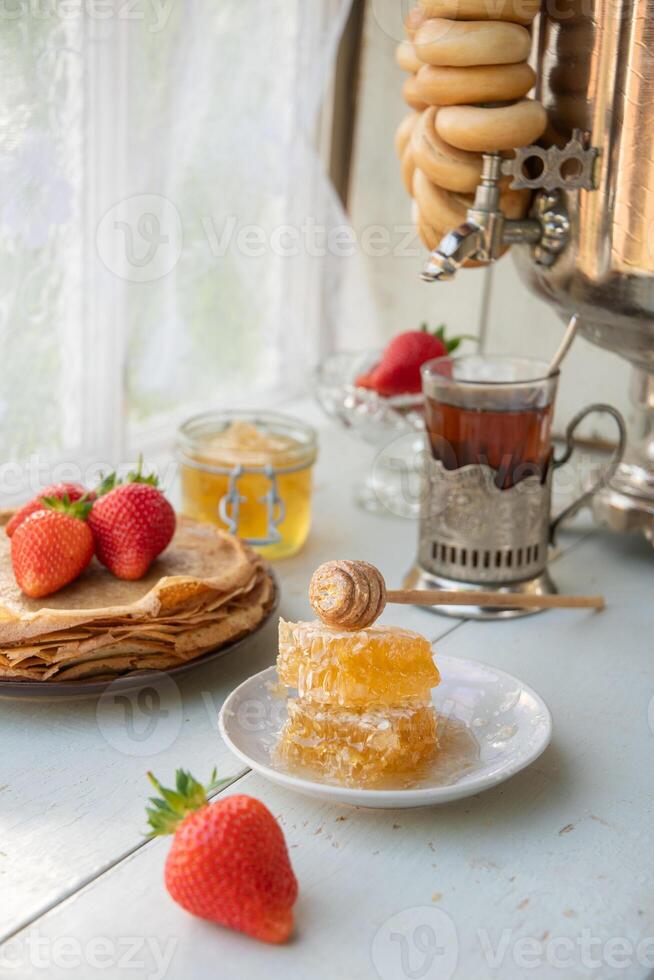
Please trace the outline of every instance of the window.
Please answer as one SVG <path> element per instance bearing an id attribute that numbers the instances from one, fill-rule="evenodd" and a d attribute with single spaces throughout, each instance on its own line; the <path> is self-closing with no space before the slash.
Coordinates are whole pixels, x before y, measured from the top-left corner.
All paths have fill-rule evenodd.
<path id="1" fill-rule="evenodd" d="M 0 344 L 0 451 L 6 477 L 0 490 L 16 494 L 29 457 L 48 467 L 55 460 L 105 459 L 118 462 L 136 451 L 170 441 L 178 420 L 203 407 L 269 401 L 300 389 L 315 358 L 363 315 L 354 272 L 328 250 L 308 246 L 314 224 L 324 232 L 346 221 L 314 142 L 321 110 L 349 0 L 209 0 L 124 2 L 25 0 L 0 15 L 0 165 L 3 177 L 0 187 Z"/>

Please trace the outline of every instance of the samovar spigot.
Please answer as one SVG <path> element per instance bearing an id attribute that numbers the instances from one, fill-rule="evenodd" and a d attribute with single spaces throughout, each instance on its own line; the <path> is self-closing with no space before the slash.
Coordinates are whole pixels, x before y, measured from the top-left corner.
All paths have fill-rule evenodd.
<path id="1" fill-rule="evenodd" d="M 451 279 L 459 268 L 469 259 L 491 263 L 501 256 L 505 246 L 514 244 L 534 246 L 534 259 L 538 265 L 552 266 L 570 238 L 570 222 L 558 190 L 593 189 L 597 149 L 590 146 L 587 135 L 576 129 L 569 143 L 564 148 L 551 147 L 547 149 L 534 145 L 516 150 L 513 159 L 507 159 L 497 152 L 483 154 L 481 180 L 476 189 L 474 203 L 468 210 L 465 223 L 446 235 L 431 254 L 420 276 L 426 282 Z M 529 218 L 507 219 L 501 208 L 501 179 L 504 175 L 512 178 L 511 189 L 538 190 Z M 541 174 L 537 177 L 528 177 L 529 163 L 533 158 L 540 162 Z M 565 168 L 571 160 L 576 162 L 577 172 L 569 173 Z"/>
<path id="2" fill-rule="evenodd" d="M 501 255 L 504 244 L 536 244 L 541 240 L 543 229 L 538 219 L 506 219 L 500 205 L 500 181 L 502 174 L 502 156 L 498 153 L 488 153 L 483 155 L 481 182 L 477 187 L 473 206 L 468 210 L 466 222 L 445 236 L 431 255 L 421 275 L 421 279 L 428 282 L 451 279 L 459 268 L 469 259 L 488 262 L 493 261 Z"/>

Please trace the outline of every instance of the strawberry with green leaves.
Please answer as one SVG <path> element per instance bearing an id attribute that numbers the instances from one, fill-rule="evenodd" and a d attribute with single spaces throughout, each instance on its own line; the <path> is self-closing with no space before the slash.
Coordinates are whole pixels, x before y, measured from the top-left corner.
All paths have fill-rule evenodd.
<path id="1" fill-rule="evenodd" d="M 147 812 L 152 836 L 175 834 L 165 867 L 165 885 L 171 897 L 187 911 L 195 915 L 270 943 L 280 943 L 289 938 L 293 928 L 293 908 L 298 889 L 281 828 L 271 813 L 259 800 L 243 795 L 229 796 L 209 805 L 208 795 L 228 781 L 216 782 L 215 769 L 208 786 L 201 785 L 185 770 L 177 770 L 175 790 L 163 788 L 150 772 L 149 778 L 161 796 L 152 800 Z"/>
<path id="2" fill-rule="evenodd" d="M 449 339 L 445 336 L 445 328 L 442 324 L 434 333 L 430 332 L 426 323 L 423 323 L 420 330 L 406 331 L 393 338 L 384 350 L 381 361 L 365 374 L 358 376 L 355 382 L 357 386 L 373 390 L 378 394 L 387 397 L 405 394 L 415 394 L 421 392 L 421 366 L 428 361 L 455 352 L 463 339 L 475 339 L 464 335 Z"/>
<path id="3" fill-rule="evenodd" d="M 146 476 L 141 473 L 142 464 L 140 460 L 137 470 L 128 474 L 125 482 L 119 482 L 115 474 L 111 474 L 103 480 L 97 491 L 97 498 L 89 516 L 89 522 L 95 541 L 96 554 L 100 562 L 120 579 L 137 580 L 144 576 L 155 559 L 169 544 L 175 531 L 176 519 L 174 509 L 159 489 L 157 479 L 154 475 Z"/>
<path id="4" fill-rule="evenodd" d="M 84 498 L 88 500 L 93 500 L 95 495 L 91 492 L 87 492 L 81 484 L 64 482 L 49 485 L 17 511 L 7 523 L 5 529 L 7 536 L 11 537 L 18 526 L 31 514 L 38 510 L 43 509 L 43 498 L 54 498 L 63 500 L 66 496 L 71 503 Z"/>
<path id="5" fill-rule="evenodd" d="M 55 497 L 45 497 L 41 503 L 41 508 L 30 513 L 15 530 L 11 538 L 11 558 L 16 582 L 24 593 L 31 598 L 39 598 L 52 594 L 67 585 L 79 576 L 91 562 L 94 552 L 94 540 L 86 519 L 92 504 L 83 498 L 73 502 L 65 494 L 62 500 Z"/>

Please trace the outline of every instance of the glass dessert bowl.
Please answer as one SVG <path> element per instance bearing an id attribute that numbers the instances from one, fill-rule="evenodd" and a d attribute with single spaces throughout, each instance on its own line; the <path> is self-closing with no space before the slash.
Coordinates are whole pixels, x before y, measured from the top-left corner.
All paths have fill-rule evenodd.
<path id="1" fill-rule="evenodd" d="M 315 372 L 317 400 L 327 415 L 374 449 L 369 472 L 364 482 L 355 486 L 355 500 L 366 511 L 412 518 L 419 516 L 422 491 L 422 461 L 425 448 L 423 396 L 421 392 L 386 396 L 356 384 L 357 378 L 368 373 L 382 358 L 383 350 L 339 352 L 327 357 Z"/>

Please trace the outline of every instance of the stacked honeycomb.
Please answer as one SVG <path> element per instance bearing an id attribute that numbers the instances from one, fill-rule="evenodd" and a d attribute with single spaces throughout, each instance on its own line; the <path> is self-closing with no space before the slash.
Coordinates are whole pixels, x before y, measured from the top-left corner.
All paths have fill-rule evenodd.
<path id="1" fill-rule="evenodd" d="M 398 774 L 406 777 L 433 754 L 436 744 L 436 718 L 429 692 L 440 680 L 428 641 L 417 633 L 386 626 L 372 626 L 364 630 L 346 631 L 333 628 L 320 622 L 290 623 L 280 619 L 277 669 L 281 683 L 297 690 L 298 698 L 288 701 L 288 716 L 277 747 L 277 758 L 290 768 L 306 768 L 319 772 L 323 778 L 351 785 L 371 786 Z"/>
<path id="2" fill-rule="evenodd" d="M 446 233 L 464 222 L 480 179 L 483 152 L 502 152 L 533 143 L 544 133 L 548 119 L 541 103 L 525 97 L 535 82 L 535 74 L 527 62 L 531 45 L 530 24 L 538 11 L 540 0 L 422 0 L 405 20 L 407 38 L 397 48 L 397 63 L 408 75 L 403 88 L 404 98 L 413 111 L 402 121 L 395 137 L 405 187 L 414 200 L 414 217 L 422 242 L 432 251 Z M 507 218 L 523 218 L 529 203 L 529 192 L 509 190 L 506 184 L 501 195 L 501 207 Z"/>

